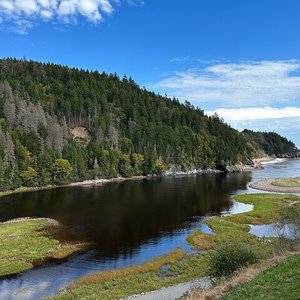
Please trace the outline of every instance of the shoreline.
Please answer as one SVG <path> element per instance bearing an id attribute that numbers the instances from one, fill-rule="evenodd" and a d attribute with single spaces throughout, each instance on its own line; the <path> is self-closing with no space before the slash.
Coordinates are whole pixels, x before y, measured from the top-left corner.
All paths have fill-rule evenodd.
<path id="1" fill-rule="evenodd" d="M 73 182 L 68 184 L 62 185 L 50 185 L 38 187 L 39 186 L 31 187 L 26 187 L 22 186 L 14 190 L 9 190 L 1 192 L 0 193 L 0 198 L 5 196 L 9 196 L 9 195 L 22 193 L 31 192 L 41 191 L 46 190 L 63 188 L 79 186 L 87 186 L 85 187 L 92 186 L 103 185 L 103 184 L 115 182 L 120 182 L 134 180 L 140 180 L 148 178 L 148 176 L 134 176 L 130 177 L 118 177 L 110 179 L 100 179 L 86 180 L 77 182 Z"/>
<path id="2" fill-rule="evenodd" d="M 13 250 L 12 252 L 8 252 L 7 247 L 3 247 L 0 251 L 2 258 L 0 262 L 1 267 L 0 274 L 0 280 L 13 277 L 21 273 L 44 265 L 47 263 L 61 262 L 76 254 L 87 250 L 91 245 L 87 242 L 81 242 L 77 240 L 72 241 L 62 240 L 56 237 L 55 232 L 63 227 L 57 220 L 50 218 L 21 217 L 2 222 L 0 222 L 0 240 L 5 241 L 2 237 L 8 234 L 12 240 L 6 242 Z M 26 247 L 26 251 L 24 252 L 24 247 Z"/>
<path id="3" fill-rule="evenodd" d="M 103 272 L 99 271 L 82 277 L 78 280 L 73 282 L 52 297 L 49 299 L 64 299 L 71 295 L 79 298 L 83 296 L 89 295 L 89 286 L 93 285 L 93 289 L 99 293 L 96 298 L 101 298 L 107 291 L 106 287 L 113 281 L 112 289 L 116 286 L 120 287 L 120 295 L 118 291 L 115 295 L 119 296 L 114 298 L 125 300 L 132 300 L 136 299 L 143 300 L 150 300 L 163 298 L 173 294 L 180 297 L 184 296 L 191 288 L 191 284 L 204 278 L 207 274 L 206 266 L 202 268 L 195 278 L 193 274 L 186 274 L 183 281 L 179 278 L 174 279 L 174 281 L 166 283 L 160 282 L 153 284 L 153 288 L 148 286 L 136 289 L 133 285 L 131 295 L 127 293 L 128 281 L 121 279 L 125 276 L 133 276 L 129 270 L 137 270 L 136 275 L 138 281 L 148 277 L 142 274 L 146 274 L 142 264 L 135 267 L 130 267 L 126 269 L 105 271 Z M 270 242 L 266 243 L 264 239 L 260 239 L 244 229 L 248 223 L 254 224 L 258 222 L 266 223 L 273 222 L 274 215 L 270 216 L 269 211 L 273 211 L 280 203 L 284 205 L 283 201 L 288 203 L 285 195 L 278 195 L 274 205 L 274 198 L 270 199 L 268 195 L 261 195 L 266 198 L 255 200 L 254 209 L 250 212 L 246 212 L 238 215 L 220 216 L 210 216 L 208 225 L 214 230 L 218 238 L 215 250 L 229 240 L 230 240 L 232 235 L 237 235 L 238 241 L 243 241 L 253 247 L 253 251 L 259 249 L 261 257 L 264 261 L 268 259 L 272 259 L 272 255 L 275 245 Z M 254 199 L 243 199 L 240 197 L 254 197 L 251 195 L 241 195 L 236 200 L 245 203 L 252 203 Z M 206 254 L 199 256 L 197 263 L 203 267 Z M 271 207 L 267 206 L 259 207 L 262 199 L 273 206 Z M 185 261 L 191 260 L 194 254 L 185 256 Z M 225 220 L 227 228 L 225 235 L 223 228 Z M 150 271 L 160 272 L 159 269 L 151 270 Z M 142 267 L 142 271 L 136 269 Z M 204 260 L 199 261 L 200 257 Z M 111 299 L 105 297 L 102 299 Z M 169 300 L 174 298 L 165 298 Z M 229 229 L 230 235 L 227 234 Z"/>
<path id="4" fill-rule="evenodd" d="M 231 173 L 250 172 L 263 169 L 263 165 L 269 163 L 276 163 L 277 157 L 271 156 L 267 156 L 265 157 L 252 159 L 252 163 L 251 165 L 239 163 L 234 165 L 228 165 L 224 170 L 214 169 L 196 169 L 185 171 L 176 170 L 171 168 L 162 175 L 140 175 L 128 177 L 116 177 L 108 179 L 102 178 L 85 180 L 76 182 L 72 182 L 67 184 L 61 185 L 57 185 L 51 184 L 44 186 L 38 186 L 28 187 L 22 186 L 12 190 L 0 191 L 0 198 L 9 195 L 22 193 L 29 192 L 42 191 L 46 190 L 80 186 L 87 187 L 101 185 L 109 183 L 136 180 L 140 180 L 159 177 L 167 177 L 186 176 L 202 174 L 215 175 L 213 174 Z"/>
<path id="5" fill-rule="evenodd" d="M 140 180 L 159 177 L 158 175 L 149 175 L 145 176 L 141 175 L 140 176 L 122 177 L 116 177 L 109 179 L 102 178 L 96 179 L 85 180 L 76 182 L 72 182 L 68 184 L 62 185 L 50 185 L 38 187 L 39 186 L 29 187 L 22 186 L 14 190 L 9 190 L 0 192 L 0 198 L 5 196 L 9 196 L 9 195 L 22 193 L 29 192 L 33 192 L 46 190 L 63 188 L 72 187 L 85 187 L 98 186 L 103 185 L 109 183 L 114 183 L 127 181 Z M 185 171 L 168 172 L 160 177 L 184 176 L 194 175 L 201 174 L 219 174 L 225 172 L 215 169 L 209 169 L 207 170 L 199 170 L 195 171 L 195 170 L 184 172 Z M 251 171 L 250 169 L 246 171 Z M 241 172 L 244 170 L 240 170 Z"/>
<path id="6" fill-rule="evenodd" d="M 254 189 L 263 191 L 281 193 L 300 193 L 300 188 L 296 187 L 297 188 L 290 187 L 278 186 L 271 184 L 279 178 L 271 178 L 267 179 L 262 179 L 253 183 L 249 185 L 249 187 Z"/>

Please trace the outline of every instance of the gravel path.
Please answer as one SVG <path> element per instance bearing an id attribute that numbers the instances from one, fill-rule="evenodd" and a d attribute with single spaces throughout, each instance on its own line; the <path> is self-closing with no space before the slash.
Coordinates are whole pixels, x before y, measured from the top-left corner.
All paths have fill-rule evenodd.
<path id="1" fill-rule="evenodd" d="M 174 300 L 179 298 L 189 293 L 194 289 L 209 288 L 212 286 L 211 280 L 207 277 L 201 279 L 187 282 L 168 287 L 161 288 L 161 289 L 146 293 L 138 294 L 140 295 L 134 295 L 126 298 L 123 300 Z"/>

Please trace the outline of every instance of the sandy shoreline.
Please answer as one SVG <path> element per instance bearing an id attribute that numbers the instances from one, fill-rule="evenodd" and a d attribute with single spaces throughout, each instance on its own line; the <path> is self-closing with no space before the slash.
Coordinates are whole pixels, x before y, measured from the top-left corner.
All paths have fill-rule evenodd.
<path id="1" fill-rule="evenodd" d="M 133 176 L 131 177 L 118 177 L 110 179 L 100 179 L 86 180 L 84 181 L 71 183 L 68 185 L 66 186 L 89 186 L 100 185 L 113 182 L 120 182 L 134 180 L 142 180 L 148 177 L 144 176 Z"/>
<path id="2" fill-rule="evenodd" d="M 130 177 L 120 177 L 109 179 L 101 179 L 87 180 L 78 182 L 74 182 L 69 184 L 63 185 L 52 185 L 37 187 L 21 187 L 14 190 L 9 190 L 2 192 L 0 192 L 0 197 L 7 196 L 14 194 L 29 192 L 41 191 L 46 190 L 61 188 L 71 187 L 78 186 L 87 186 L 85 187 L 91 186 L 102 185 L 108 183 L 116 182 L 120 182 L 134 180 L 141 180 L 147 178 L 146 176 L 134 176 Z"/>
<path id="3" fill-rule="evenodd" d="M 252 160 L 254 165 L 253 167 L 256 169 L 260 169 L 263 168 L 263 164 L 271 162 L 276 160 L 276 157 L 271 156 L 267 156 L 265 157 L 254 159 Z"/>
<path id="4" fill-rule="evenodd" d="M 300 188 L 286 187 L 272 185 L 272 181 L 273 182 L 277 179 L 275 178 L 272 178 L 268 179 L 263 179 L 253 183 L 249 185 L 249 187 L 254 189 L 271 192 L 286 193 L 300 193 Z"/>

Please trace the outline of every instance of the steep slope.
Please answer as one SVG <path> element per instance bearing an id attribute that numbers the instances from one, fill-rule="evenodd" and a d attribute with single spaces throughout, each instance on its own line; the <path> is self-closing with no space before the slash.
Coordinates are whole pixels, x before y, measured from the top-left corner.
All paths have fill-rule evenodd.
<path id="1" fill-rule="evenodd" d="M 69 68 L 64 66 L 11 59 L 2 59 L 0 63 L 0 189 L 12 188 L 22 185 L 40 185 L 100 177 L 129 176 L 143 174 L 160 174 L 172 166 L 182 170 L 221 167 L 239 162 L 248 162 L 256 151 L 244 136 L 226 124 L 216 116 L 206 117 L 200 108 L 195 108 L 188 102 L 181 104 L 178 100 L 160 96 L 137 85 L 132 79 L 125 76 L 121 79 L 116 75 Z"/>
<path id="2" fill-rule="evenodd" d="M 294 157 L 298 155 L 298 150 L 294 143 L 274 132 L 256 132 L 249 130 L 244 130 L 242 133 L 253 145 L 256 149 L 263 151 L 262 155 L 265 154 L 270 156 L 274 155 L 278 157 Z"/>

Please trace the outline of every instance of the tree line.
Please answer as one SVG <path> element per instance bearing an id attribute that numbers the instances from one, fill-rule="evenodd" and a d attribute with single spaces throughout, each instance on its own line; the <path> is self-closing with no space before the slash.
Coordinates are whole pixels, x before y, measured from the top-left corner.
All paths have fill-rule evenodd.
<path id="1" fill-rule="evenodd" d="M 240 162 L 246 163 L 257 154 L 260 145 L 232 128 L 216 115 L 209 117 L 199 108 L 192 105 L 188 102 L 180 103 L 178 99 L 161 96 L 138 86 L 132 78 L 125 76 L 121 78 L 116 74 L 78 69 L 54 64 L 12 59 L 1 59 L 0 64 L 0 189 L 4 190 L 24 185 L 36 185 L 57 184 L 86 179 L 155 174 L 159 175 L 172 168 L 183 171 L 194 169 L 221 168 Z M 79 127 L 85 128 L 89 138 L 74 137 L 70 130 Z"/>

